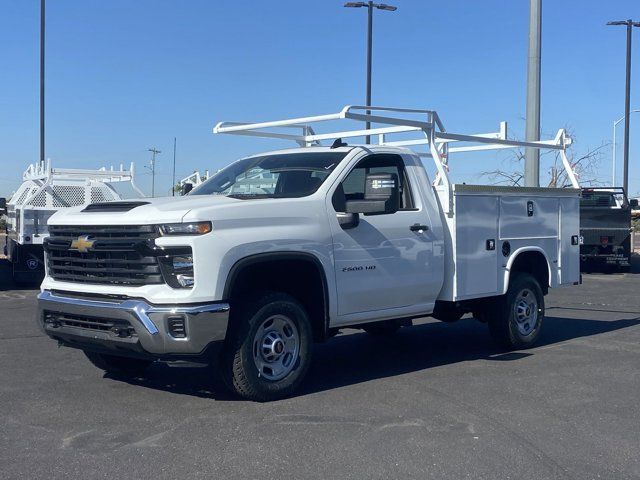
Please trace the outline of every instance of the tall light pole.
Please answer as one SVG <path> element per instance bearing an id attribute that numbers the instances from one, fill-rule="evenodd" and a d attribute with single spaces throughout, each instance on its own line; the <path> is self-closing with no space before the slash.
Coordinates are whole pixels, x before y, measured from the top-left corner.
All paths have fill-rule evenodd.
<path id="1" fill-rule="evenodd" d="M 173 153 L 173 160 L 172 181 L 172 196 L 175 196 L 175 191 L 176 181 L 175 177 L 176 157 L 176 144 L 177 140 L 175 136 L 174 138 Z"/>
<path id="2" fill-rule="evenodd" d="M 541 62 L 541 0 L 530 0 L 529 38 L 528 57 L 526 115 L 526 141 L 538 141 L 540 137 L 540 106 Z M 525 186 L 539 187 L 539 149 L 525 148 Z"/>
<path id="3" fill-rule="evenodd" d="M 624 149 L 623 183 L 624 192 L 628 192 L 628 165 L 629 143 L 630 105 L 630 92 L 631 70 L 631 58 L 632 36 L 632 27 L 640 27 L 640 22 L 634 22 L 630 19 L 623 21 L 612 21 L 607 23 L 607 25 L 614 26 L 625 25 L 627 29 L 626 62 L 626 74 L 625 97 L 625 126 Z"/>
<path id="4" fill-rule="evenodd" d="M 623 116 L 617 120 L 613 122 L 613 142 L 612 165 L 612 186 L 615 186 L 616 178 L 616 151 L 617 147 L 616 138 L 616 128 L 619 123 L 627 117 Z M 640 109 L 635 109 L 630 111 L 630 113 L 635 113 L 640 112 Z"/>
<path id="5" fill-rule="evenodd" d="M 372 61 L 372 37 L 373 15 L 373 9 L 392 11 L 397 10 L 397 7 L 385 4 L 377 4 L 372 1 L 366 2 L 348 2 L 344 4 L 344 7 L 351 8 L 359 8 L 366 7 L 368 12 L 367 35 L 367 66 L 366 89 L 366 106 L 371 106 L 371 83 Z M 370 136 L 367 134 L 365 141 L 366 145 L 370 143 Z M 366 127 L 367 131 L 370 127 L 370 122 L 366 121 Z M 366 114 L 370 114 L 369 109 Z"/>
<path id="6" fill-rule="evenodd" d="M 43 167 L 45 162 L 45 103 L 44 105 L 45 97 L 45 64 L 45 0 L 41 0 L 40 3 L 40 166 Z"/>
<path id="7" fill-rule="evenodd" d="M 155 175 L 156 155 L 161 153 L 161 151 L 156 149 L 155 147 L 153 148 L 149 148 L 148 151 L 152 153 L 151 166 L 146 168 L 150 168 L 152 175 L 152 199 L 155 195 Z"/>

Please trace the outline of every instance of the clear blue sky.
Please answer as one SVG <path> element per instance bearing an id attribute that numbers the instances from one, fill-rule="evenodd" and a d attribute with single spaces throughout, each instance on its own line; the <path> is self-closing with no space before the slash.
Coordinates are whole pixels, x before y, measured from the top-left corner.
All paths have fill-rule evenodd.
<path id="1" fill-rule="evenodd" d="M 140 184 L 148 191 L 151 178 L 142 172 L 150 157 L 148 147 L 159 147 L 157 191 L 169 191 L 173 136 L 178 138 L 178 176 L 187 175 L 195 169 L 216 169 L 241 156 L 287 145 L 282 142 L 213 135 L 210 129 L 219 120 L 263 120 L 337 111 L 343 104 L 363 102 L 366 10 L 343 8 L 340 0 L 274 1 L 188 0 L 49 0 L 47 6 L 47 154 L 57 166 L 85 168 L 136 161 Z M 433 108 L 439 111 L 448 130 L 470 133 L 495 130 L 502 119 L 521 137 L 524 127 L 528 16 L 528 0 L 461 0 L 442 2 L 427 0 L 389 0 L 400 8 L 395 12 L 375 12 L 373 104 Z M 606 20 L 640 17 L 639 1 L 543 0 L 542 130 L 548 134 L 567 124 L 573 128 L 579 153 L 611 139 L 611 123 L 624 112 L 624 28 L 605 27 Z M 0 194 L 10 194 L 27 164 L 38 160 L 38 68 L 39 0 L 1 0 L 0 9 Z M 472 181 L 476 173 L 501 165 L 499 159 L 481 158 L 481 162 L 451 158 L 457 181 Z M 640 192 L 640 169 L 634 137 L 640 132 L 640 117 L 632 117 L 631 191 Z M 640 31 L 635 33 L 633 109 L 640 107 Z M 607 148 L 599 168 L 605 178 L 610 179 L 610 152 Z"/>

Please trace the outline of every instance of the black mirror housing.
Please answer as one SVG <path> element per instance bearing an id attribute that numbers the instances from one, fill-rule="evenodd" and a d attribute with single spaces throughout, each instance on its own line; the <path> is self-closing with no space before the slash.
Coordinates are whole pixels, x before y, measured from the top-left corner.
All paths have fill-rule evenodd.
<path id="1" fill-rule="evenodd" d="M 191 183 L 184 183 L 181 187 L 180 195 L 183 196 L 187 194 L 191 191 L 193 190 L 193 184 Z"/>
<path id="2" fill-rule="evenodd" d="M 346 213 L 362 213 L 366 215 L 371 215 L 392 214 L 398 211 L 400 204 L 399 184 L 397 175 L 389 173 L 366 174 L 365 181 L 365 194 L 363 200 L 350 200 L 346 202 Z"/>
<path id="3" fill-rule="evenodd" d="M 638 199 L 634 198 L 635 199 L 629 199 L 629 204 L 632 209 L 637 209 L 639 204 Z"/>
<path id="4" fill-rule="evenodd" d="M 345 213 L 339 212 L 341 213 L 337 213 L 337 219 L 340 226 L 344 230 L 354 228 L 359 225 L 359 213 Z"/>

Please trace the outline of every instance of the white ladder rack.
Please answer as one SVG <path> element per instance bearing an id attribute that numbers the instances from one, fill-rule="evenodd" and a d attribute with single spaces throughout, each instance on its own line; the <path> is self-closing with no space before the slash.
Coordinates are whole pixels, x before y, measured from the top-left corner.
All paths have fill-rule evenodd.
<path id="1" fill-rule="evenodd" d="M 507 122 L 501 122 L 498 132 L 475 134 L 462 134 L 447 132 L 437 113 L 432 110 L 353 105 L 348 105 L 336 113 L 256 123 L 219 122 L 212 131 L 217 134 L 231 134 L 290 140 L 303 147 L 317 146 L 324 140 L 369 136 L 378 136 L 378 145 L 405 147 L 424 145 L 428 147 L 428 153 L 419 155 L 432 157 L 438 172 L 433 186 L 441 186 L 450 192 L 451 188 L 448 172 L 449 154 L 459 152 L 484 151 L 524 147 L 559 151 L 565 169 L 573 187 L 580 188 L 576 176 L 566 155 L 566 150 L 573 142 L 564 129 L 559 129 L 553 140 L 533 141 L 520 141 L 507 138 Z M 344 130 L 317 134 L 309 124 L 345 119 L 384 125 L 364 129 Z M 409 132 L 419 133 L 417 139 L 388 141 L 387 136 Z"/>

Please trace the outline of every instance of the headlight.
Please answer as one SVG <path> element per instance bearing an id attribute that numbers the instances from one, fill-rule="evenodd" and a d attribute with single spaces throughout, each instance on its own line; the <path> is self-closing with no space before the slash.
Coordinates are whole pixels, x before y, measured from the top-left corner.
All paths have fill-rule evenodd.
<path id="1" fill-rule="evenodd" d="M 174 288 L 192 288 L 194 285 L 194 281 L 193 258 L 191 254 L 185 255 L 169 255 L 159 258 L 164 277 L 168 285 Z"/>
<path id="2" fill-rule="evenodd" d="M 160 231 L 162 235 L 202 235 L 211 232 L 212 228 L 212 223 L 207 221 L 205 222 L 177 223 L 160 225 Z"/>

